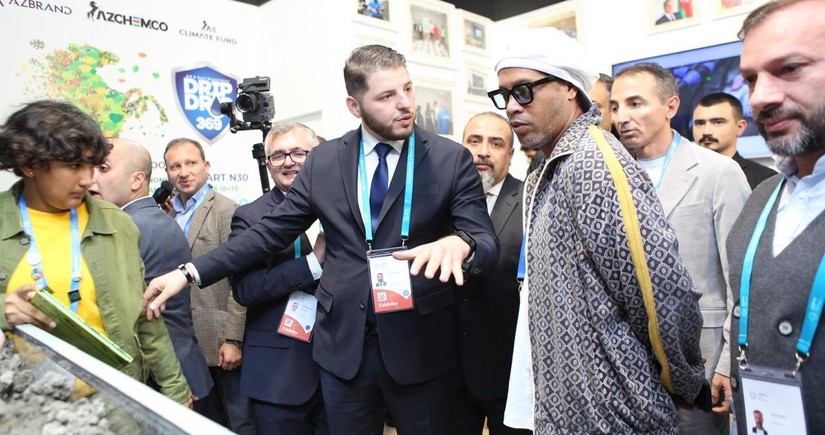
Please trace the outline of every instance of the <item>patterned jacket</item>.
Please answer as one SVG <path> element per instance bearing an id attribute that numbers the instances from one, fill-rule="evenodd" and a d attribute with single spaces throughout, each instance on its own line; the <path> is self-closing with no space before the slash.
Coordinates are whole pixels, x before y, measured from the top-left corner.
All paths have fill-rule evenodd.
<path id="1" fill-rule="evenodd" d="M 615 185 L 602 155 L 586 127 L 595 121 L 593 109 L 572 123 L 541 168 L 529 176 L 525 186 L 525 218 L 527 241 L 527 298 L 534 392 L 534 421 L 536 434 L 565 433 L 677 433 L 678 423 L 676 405 L 658 378 L 660 369 L 651 348 L 643 299 L 633 267 Z M 699 295 L 678 253 L 678 244 L 649 178 L 613 136 L 603 132 L 625 171 L 637 210 L 653 287 L 660 335 L 677 398 L 692 403 L 705 379 L 699 344 L 702 320 L 698 304 Z"/>

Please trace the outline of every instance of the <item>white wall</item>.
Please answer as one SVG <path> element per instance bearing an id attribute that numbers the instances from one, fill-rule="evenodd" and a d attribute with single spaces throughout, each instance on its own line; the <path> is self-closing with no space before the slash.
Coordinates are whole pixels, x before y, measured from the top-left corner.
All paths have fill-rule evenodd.
<path id="1" fill-rule="evenodd" d="M 498 45 L 509 30 L 575 9 L 580 39 L 602 72 L 609 72 L 613 63 L 732 41 L 745 15 L 715 18 L 714 0 L 693 0 L 697 16 L 693 25 L 665 31 L 651 31 L 649 20 L 649 0 L 572 0 L 495 23 L 455 9 L 452 5 L 435 0 L 414 0 L 414 4 L 448 13 L 451 58 L 447 60 L 424 57 L 412 52 L 410 0 L 390 0 L 390 22 L 356 15 L 357 0 L 273 0 L 259 8 L 227 0 L 130 1 L 96 0 L 102 10 L 163 20 L 170 30 L 162 32 L 91 20 L 86 15 L 90 7 L 87 0 L 50 0 L 40 4 L 70 8 L 70 14 L 31 9 L 21 0 L 4 0 L 0 13 L 0 38 L 5 44 L 0 79 L 4 84 L 0 99 L 0 119 L 4 119 L 21 103 L 38 97 L 38 84 L 32 83 L 30 61 L 73 43 L 85 43 L 120 55 L 119 63 L 99 71 L 113 88 L 123 93 L 136 86 L 156 98 L 170 120 L 163 124 L 153 112 L 127 120 L 120 135 L 140 141 L 149 147 L 155 161 L 162 162 L 162 149 L 171 137 L 198 136 L 179 111 L 170 72 L 175 68 L 206 61 L 238 79 L 259 75 L 271 76 L 276 109 L 275 120 L 295 120 L 305 123 L 330 140 L 360 125 L 346 109 L 342 67 L 352 48 L 369 42 L 389 45 L 407 56 L 409 72 L 416 83 L 452 92 L 453 139 L 460 140 L 461 131 L 469 116 L 495 108 L 487 100 L 466 93 L 467 66 L 487 72 L 485 86 L 492 90 L 497 84 L 493 68 Z M 229 133 L 212 145 L 206 145 L 207 158 L 212 162 L 213 184 L 240 203 L 256 198 L 260 191 L 257 171 L 250 153 L 252 144 L 261 140 L 260 132 Z M 465 16 L 486 24 L 488 48 L 484 53 L 464 46 L 463 25 Z M 235 44 L 181 36 L 180 31 L 200 29 L 204 20 L 215 29 L 211 35 L 235 40 Z M 520 152 L 516 152 L 510 172 L 522 179 L 527 165 Z M 0 174 L 0 189 L 5 189 L 15 177 Z M 165 175 L 161 169 L 154 177 L 156 186 Z"/>

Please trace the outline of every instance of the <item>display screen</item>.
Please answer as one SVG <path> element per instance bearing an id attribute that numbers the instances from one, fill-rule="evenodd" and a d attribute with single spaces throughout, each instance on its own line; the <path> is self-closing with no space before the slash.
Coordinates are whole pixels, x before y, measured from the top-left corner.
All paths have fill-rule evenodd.
<path id="1" fill-rule="evenodd" d="M 625 67 L 642 62 L 651 62 L 659 64 L 672 72 L 678 84 L 681 103 L 678 112 L 670 125 L 683 136 L 693 141 L 692 128 L 692 115 L 695 107 L 703 96 L 716 92 L 725 92 L 739 99 L 743 106 L 744 117 L 749 122 L 745 133 L 738 139 L 738 151 L 745 157 L 768 157 L 770 153 L 764 140 L 759 134 L 753 121 L 752 113 L 748 97 L 748 87 L 739 73 L 739 66 L 742 43 L 737 41 L 728 43 L 630 61 L 613 65 L 612 71 L 614 76 Z"/>

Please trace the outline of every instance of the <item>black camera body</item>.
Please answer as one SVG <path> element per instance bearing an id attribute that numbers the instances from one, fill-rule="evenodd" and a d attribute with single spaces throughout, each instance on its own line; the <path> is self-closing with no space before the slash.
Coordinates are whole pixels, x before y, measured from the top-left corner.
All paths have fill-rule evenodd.
<path id="1" fill-rule="evenodd" d="M 271 121 L 275 116 L 274 99 L 270 92 L 270 78 L 257 76 L 244 79 L 238 87 L 237 96 L 234 105 L 242 115 L 243 122 L 236 119 L 232 103 L 221 103 L 220 108 L 221 113 L 230 117 L 230 129 L 232 133 L 243 130 L 259 130 L 268 131 L 271 126 Z"/>

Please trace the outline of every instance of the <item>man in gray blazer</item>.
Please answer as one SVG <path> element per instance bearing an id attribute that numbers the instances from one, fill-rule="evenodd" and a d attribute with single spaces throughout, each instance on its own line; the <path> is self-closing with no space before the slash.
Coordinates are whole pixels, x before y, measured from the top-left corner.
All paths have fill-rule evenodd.
<path id="1" fill-rule="evenodd" d="M 680 434 L 729 434 L 728 414 L 730 410 L 728 400 L 731 394 L 729 378 L 730 363 L 725 321 L 732 304 L 731 292 L 727 281 L 728 267 L 725 243 L 728 233 L 749 195 L 750 189 L 743 173 L 734 161 L 686 140 L 670 127 L 670 120 L 675 116 L 680 102 L 675 79 L 669 71 L 654 63 L 641 63 L 625 68 L 616 75 L 611 98 L 612 117 L 624 145 L 635 151 L 640 164 L 648 173 L 658 193 L 666 216 L 674 228 L 679 242 L 679 252 L 696 286 L 703 293 L 699 303 L 704 321 L 700 342 L 707 379 L 712 383 L 713 413 L 705 414 L 698 411 L 680 410 Z"/>
<path id="2" fill-rule="evenodd" d="M 250 399 L 240 392 L 240 365 L 242 361 L 242 349 L 246 310 L 234 300 L 228 279 L 221 279 L 207 288 L 193 288 L 191 292 L 192 312 L 195 330 L 216 387 L 211 395 L 196 410 L 211 419 L 228 427 L 236 433 L 247 434 L 256 434 Z M 179 193 L 172 198 L 173 216 L 186 236 L 193 258 L 215 249 L 227 241 L 231 230 L 231 219 L 238 204 L 217 192 L 207 183 L 210 165 L 200 144 L 192 139 L 181 138 L 170 141 L 164 153 L 167 176 Z"/>
<path id="3" fill-rule="evenodd" d="M 103 164 L 95 169 L 94 181 L 89 191 L 94 197 L 114 203 L 130 215 L 140 231 L 140 255 L 145 265 L 145 283 L 162 274 L 170 265 L 192 261 L 186 240 L 172 218 L 162 211 L 149 193 L 149 182 L 151 178 L 152 162 L 148 150 L 136 142 L 115 138 L 108 141 L 114 146 Z M 173 297 L 162 315 L 183 372 L 196 400 L 206 397 L 213 386 L 206 361 L 198 345 L 198 341 L 193 328 L 189 289 Z"/>

